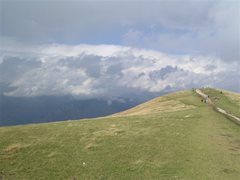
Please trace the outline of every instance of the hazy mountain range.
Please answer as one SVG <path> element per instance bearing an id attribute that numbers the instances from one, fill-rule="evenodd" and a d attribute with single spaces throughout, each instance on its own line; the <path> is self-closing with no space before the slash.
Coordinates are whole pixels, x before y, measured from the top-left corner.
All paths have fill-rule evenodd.
<path id="1" fill-rule="evenodd" d="M 47 96 L 25 97 L 10 97 L 2 95 L 0 101 L 0 125 L 13 125 L 33 123 L 40 123 L 45 122 L 66 120 L 75 119 L 90 118 L 108 115 L 130 108 L 140 103 L 139 101 L 132 99 L 116 98 L 112 100 L 100 99 L 88 99 L 84 100 L 75 98 L 71 96 Z"/>

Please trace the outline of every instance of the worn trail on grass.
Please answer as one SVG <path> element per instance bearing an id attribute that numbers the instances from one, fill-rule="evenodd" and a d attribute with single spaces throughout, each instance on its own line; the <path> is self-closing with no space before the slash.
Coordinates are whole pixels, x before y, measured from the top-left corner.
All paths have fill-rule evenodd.
<path id="1" fill-rule="evenodd" d="M 225 110 L 219 107 L 216 107 L 213 102 L 209 97 L 207 94 L 203 93 L 200 89 L 196 89 L 195 92 L 205 99 L 206 103 L 211 105 L 215 107 L 216 111 L 224 115 L 225 115 L 231 119 L 235 120 L 233 121 L 240 125 L 240 118 L 230 113 L 229 113 Z"/>

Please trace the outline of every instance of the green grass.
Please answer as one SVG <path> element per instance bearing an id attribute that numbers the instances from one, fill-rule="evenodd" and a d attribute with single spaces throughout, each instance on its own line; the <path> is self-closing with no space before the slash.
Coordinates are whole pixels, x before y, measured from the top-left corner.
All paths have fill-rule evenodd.
<path id="1" fill-rule="evenodd" d="M 112 115 L 115 116 L 123 116 L 142 115 L 153 114 L 158 113 L 171 112 L 185 110 L 191 109 L 195 108 L 194 103 L 191 101 L 192 97 L 192 92 L 190 91 L 180 91 L 168 95 L 155 98 L 145 103 L 143 103 L 135 107 L 119 113 Z"/>
<path id="2" fill-rule="evenodd" d="M 211 100 L 213 101 L 216 106 L 221 108 L 232 114 L 237 116 L 240 117 L 240 94 L 234 93 L 227 91 L 223 90 L 219 90 L 211 88 L 206 88 L 201 90 L 203 91 L 203 92 L 210 96 Z"/>
<path id="3" fill-rule="evenodd" d="M 182 179 L 186 180 L 199 179 L 203 180 L 212 179 L 222 180 L 240 179 L 240 127 L 214 111 L 207 105 L 201 102 L 199 97 L 193 92 L 189 91 L 173 94 L 164 97 L 167 99 L 177 101 L 195 107 L 188 109 L 183 109 L 169 112 L 161 111 L 143 115 L 131 115 L 110 117 L 93 120 L 71 121 L 43 124 L 9 127 L 0 127 L 0 179 L 91 179 Z"/>

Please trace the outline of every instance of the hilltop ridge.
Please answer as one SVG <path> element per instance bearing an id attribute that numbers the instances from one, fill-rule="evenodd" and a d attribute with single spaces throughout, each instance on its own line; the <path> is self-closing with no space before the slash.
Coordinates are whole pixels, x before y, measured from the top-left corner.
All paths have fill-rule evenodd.
<path id="1" fill-rule="evenodd" d="M 187 90 L 189 91 L 181 91 L 173 93 L 163 96 L 158 97 L 146 102 L 136 106 L 132 108 L 122 112 L 114 114 L 113 116 L 120 116 L 139 115 L 143 115 L 155 113 L 171 112 L 191 109 L 196 107 L 193 104 L 187 103 L 190 99 L 192 94 L 191 90 Z"/>
<path id="2" fill-rule="evenodd" d="M 222 115 L 216 112 L 208 105 L 201 101 L 201 99 L 193 90 L 188 90 L 170 94 L 157 98 L 126 111 L 111 116 L 88 120 L 59 122 L 7 127 L 0 127 L 0 179 L 96 179 L 192 179 L 233 179 L 240 179 L 240 127 Z M 221 93 L 218 90 L 206 89 L 212 98 L 221 96 L 218 102 L 221 106 L 221 99 L 231 104 L 231 109 L 239 103 L 237 98 L 232 99 L 225 92 Z"/>

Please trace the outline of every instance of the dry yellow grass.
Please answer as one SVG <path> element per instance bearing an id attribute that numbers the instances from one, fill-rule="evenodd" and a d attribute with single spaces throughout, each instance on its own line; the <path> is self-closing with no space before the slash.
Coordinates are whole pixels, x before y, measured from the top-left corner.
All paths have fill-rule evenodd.
<path id="1" fill-rule="evenodd" d="M 177 97 L 181 95 L 185 93 L 186 92 L 177 92 L 179 93 L 170 94 L 173 96 L 177 98 L 172 99 L 168 98 L 168 96 L 164 96 L 153 99 L 145 103 L 139 105 L 135 107 L 125 111 L 118 113 L 117 113 L 112 116 L 124 116 L 139 115 L 143 115 L 157 113 L 166 112 L 170 112 L 182 110 L 186 110 L 194 108 L 196 106 L 190 105 L 185 104 L 179 100 Z"/>
<path id="2" fill-rule="evenodd" d="M 24 145 L 19 143 L 14 143 L 16 144 L 12 144 L 8 146 L 4 149 L 4 152 L 9 153 L 14 153 L 21 149 L 22 148 L 27 146 L 28 145 Z"/>

